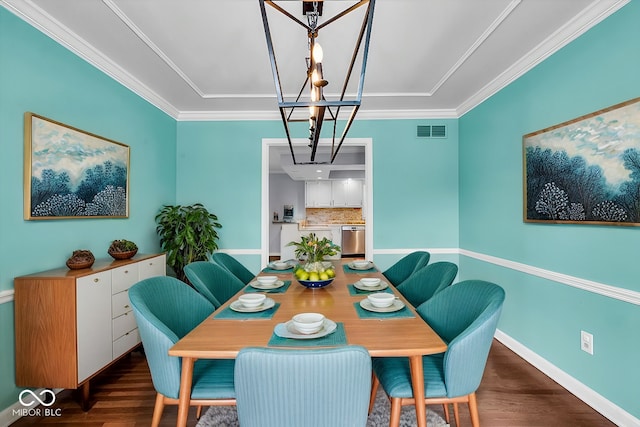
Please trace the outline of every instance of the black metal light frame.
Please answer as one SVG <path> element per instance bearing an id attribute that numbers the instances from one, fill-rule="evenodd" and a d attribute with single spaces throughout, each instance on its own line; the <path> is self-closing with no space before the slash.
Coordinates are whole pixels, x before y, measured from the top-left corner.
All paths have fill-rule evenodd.
<path id="1" fill-rule="evenodd" d="M 304 163 L 315 163 L 315 157 L 320 137 L 322 125 L 325 120 L 334 122 L 333 127 L 330 162 L 333 163 L 354 120 L 361 103 L 375 3 L 375 0 L 360 0 L 344 10 L 320 24 L 312 26 L 300 20 L 281 7 L 276 3 L 290 0 L 259 0 L 269 56 L 275 85 L 278 105 L 294 164 L 298 164 L 294 153 L 289 126 L 289 122 L 299 122 L 308 120 L 294 118 L 293 114 L 296 109 L 314 107 L 316 114 L 313 118 L 313 124 L 310 128 L 309 136 L 311 151 L 310 162 Z M 285 101 L 281 83 L 265 6 L 270 6 L 307 30 L 311 51 L 315 44 L 315 40 L 320 30 L 332 23 L 362 6 L 368 6 L 362 22 L 359 34 L 355 44 L 348 70 L 343 83 L 342 91 L 338 100 L 327 100 L 319 87 L 320 97 L 317 101 L 300 99 L 302 94 L 310 81 L 312 72 L 315 65 L 313 58 L 309 61 L 307 75 L 295 101 Z M 363 45 L 362 61 L 357 93 L 354 99 L 345 99 L 347 86 L 353 72 L 358 54 Z M 337 122 L 341 108 L 350 108 L 349 116 L 338 143 L 336 143 Z M 307 10 L 313 1 L 303 0 L 303 8 Z M 325 119 L 326 112 L 329 116 Z M 320 4 L 319 10 L 323 9 Z"/>

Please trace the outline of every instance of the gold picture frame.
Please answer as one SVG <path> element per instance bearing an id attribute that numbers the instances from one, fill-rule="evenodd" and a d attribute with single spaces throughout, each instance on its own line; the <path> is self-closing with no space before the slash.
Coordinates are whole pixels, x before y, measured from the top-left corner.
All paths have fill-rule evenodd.
<path id="1" fill-rule="evenodd" d="M 130 150 L 129 146 L 67 125 L 31 112 L 25 112 L 24 120 L 24 220 L 31 220 L 85 218 L 129 218 L 129 176 Z"/>

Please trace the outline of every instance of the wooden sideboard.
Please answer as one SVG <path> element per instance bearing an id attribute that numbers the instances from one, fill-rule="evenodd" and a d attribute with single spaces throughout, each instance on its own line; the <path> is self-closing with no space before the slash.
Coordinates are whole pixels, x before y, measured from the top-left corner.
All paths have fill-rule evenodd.
<path id="1" fill-rule="evenodd" d="M 72 389 L 82 387 L 81 403 L 84 410 L 88 409 L 90 379 L 140 345 L 140 338 L 128 297 L 128 289 L 142 279 L 166 274 L 166 256 L 162 254 L 139 255 L 127 260 L 97 259 L 91 268 L 76 270 L 60 268 L 14 278 L 16 385 L 23 387 L 65 388 Z"/>

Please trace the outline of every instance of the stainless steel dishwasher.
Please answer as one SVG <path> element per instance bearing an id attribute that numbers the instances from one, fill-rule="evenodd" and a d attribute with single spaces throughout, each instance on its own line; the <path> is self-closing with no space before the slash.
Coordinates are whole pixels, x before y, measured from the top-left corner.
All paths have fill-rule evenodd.
<path id="1" fill-rule="evenodd" d="M 342 236 L 342 244 L 341 246 L 342 252 L 343 257 L 365 256 L 365 225 L 360 225 L 358 226 L 342 226 L 341 234 Z"/>

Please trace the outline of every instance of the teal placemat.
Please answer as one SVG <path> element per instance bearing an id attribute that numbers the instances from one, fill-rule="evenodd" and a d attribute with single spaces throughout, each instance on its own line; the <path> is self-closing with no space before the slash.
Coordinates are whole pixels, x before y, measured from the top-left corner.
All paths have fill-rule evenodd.
<path id="1" fill-rule="evenodd" d="M 393 291 L 388 287 L 383 290 L 379 291 L 369 291 L 361 290 L 357 288 L 352 284 L 347 285 L 350 295 L 364 295 L 376 292 L 384 292 L 393 294 Z"/>
<path id="2" fill-rule="evenodd" d="M 274 333 L 268 343 L 268 346 L 284 347 L 304 347 L 327 346 L 334 346 L 347 345 L 345 330 L 342 322 L 337 322 L 337 327 L 335 331 L 328 335 L 323 337 L 311 339 L 293 339 L 280 337 Z"/>
<path id="3" fill-rule="evenodd" d="M 263 319 L 269 319 L 273 316 L 280 306 L 280 303 L 276 302 L 274 306 L 270 309 L 258 312 L 238 312 L 233 310 L 229 307 L 227 307 L 218 313 L 214 313 L 214 318 L 217 319 L 242 320 Z"/>
<path id="4" fill-rule="evenodd" d="M 363 270 L 351 269 L 347 264 L 343 264 L 343 271 L 348 274 L 362 274 L 378 272 L 380 271 L 375 267 L 370 268 L 370 269 Z"/>
<path id="5" fill-rule="evenodd" d="M 263 273 L 283 274 L 291 273 L 293 271 L 293 267 L 287 269 L 283 269 L 277 270 L 279 269 L 274 269 L 267 267 L 262 270 Z"/>
<path id="6" fill-rule="evenodd" d="M 394 312 L 384 313 L 374 312 L 363 309 L 357 301 L 354 306 L 359 317 L 363 319 L 385 319 L 404 318 L 408 318 L 415 317 L 414 315 L 406 306 L 402 309 Z"/>
<path id="7" fill-rule="evenodd" d="M 284 285 L 278 288 L 266 290 L 254 288 L 252 286 L 248 285 L 244 288 L 244 292 L 247 293 L 259 292 L 268 293 L 284 293 L 288 289 L 291 284 L 291 280 L 286 280 L 285 282 L 284 280 Z"/>

